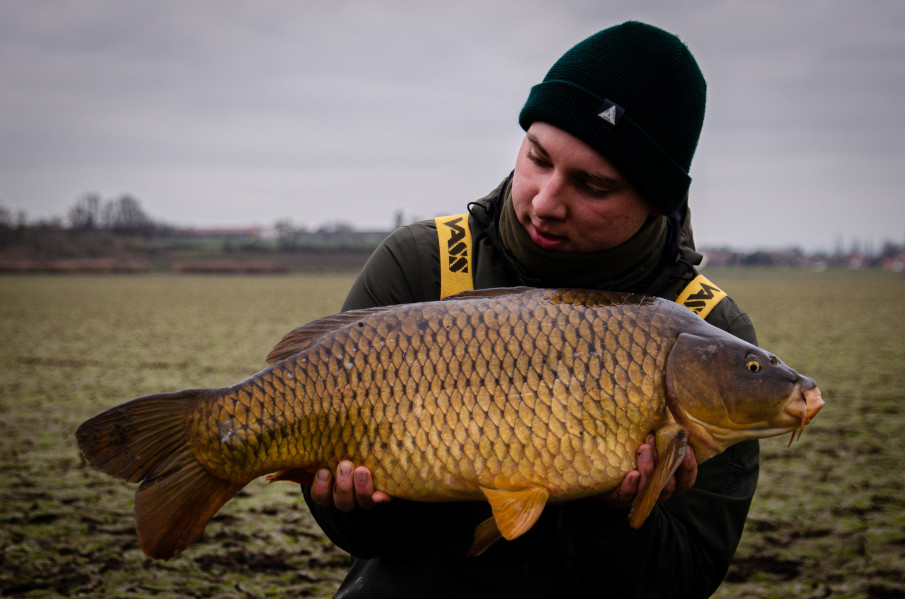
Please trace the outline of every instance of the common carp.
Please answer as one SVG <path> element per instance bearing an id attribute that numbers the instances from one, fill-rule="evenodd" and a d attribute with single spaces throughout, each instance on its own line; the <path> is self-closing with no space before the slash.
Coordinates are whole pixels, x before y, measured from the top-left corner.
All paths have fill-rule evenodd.
<path id="1" fill-rule="evenodd" d="M 269 367 L 239 384 L 217 389 L 194 389 L 139 398 L 109 409 L 82 424 L 76 433 L 79 447 L 91 464 L 107 474 L 141 484 L 135 496 L 136 529 L 145 553 L 168 560 L 198 538 L 214 514 L 252 479 L 276 472 L 275 479 L 308 481 L 319 467 L 334 469 L 344 458 L 371 469 L 376 488 L 398 498 L 421 501 L 487 500 L 494 516 L 477 527 L 472 554 L 480 553 L 501 536 L 511 540 L 530 530 L 548 501 L 565 501 L 613 490 L 635 466 L 635 449 L 654 433 L 659 460 L 645 492 L 636 498 L 630 516 L 631 526 L 641 526 L 690 444 L 699 463 L 740 441 L 802 431 L 824 403 L 814 381 L 795 372 L 771 354 L 710 325 L 683 306 L 666 300 L 638 295 L 567 289 L 512 288 L 466 292 L 444 300 L 351 311 L 317 320 L 288 333 L 268 357 Z"/>

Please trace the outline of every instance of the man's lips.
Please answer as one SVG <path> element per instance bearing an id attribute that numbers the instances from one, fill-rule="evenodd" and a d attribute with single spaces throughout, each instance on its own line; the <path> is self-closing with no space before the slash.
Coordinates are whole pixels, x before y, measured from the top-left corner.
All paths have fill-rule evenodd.
<path id="1" fill-rule="evenodd" d="M 557 250 L 562 248 L 568 241 L 568 237 L 558 236 L 542 230 L 532 224 L 528 229 L 529 234 L 533 243 L 542 249 L 549 250 Z"/>

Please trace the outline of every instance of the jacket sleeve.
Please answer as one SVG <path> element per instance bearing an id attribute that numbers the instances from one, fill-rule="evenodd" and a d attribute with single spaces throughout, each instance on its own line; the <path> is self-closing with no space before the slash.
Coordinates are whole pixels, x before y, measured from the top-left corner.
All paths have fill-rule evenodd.
<path id="1" fill-rule="evenodd" d="M 562 550 L 577 585 L 587 593 L 599 592 L 602 582 L 613 597 L 709 597 L 723 580 L 741 537 L 758 478 L 759 442 L 749 441 L 737 444 L 701 465 L 695 485 L 691 490 L 655 507 L 647 521 L 637 531 L 628 525 L 627 511 L 610 507 L 592 498 L 563 505 L 560 514 Z M 708 319 L 711 323 L 751 343 L 757 342 L 749 317 L 727 297 Z"/>
<path id="2" fill-rule="evenodd" d="M 436 265 L 440 259 L 435 226 L 427 221 L 397 229 L 386 238 L 371 255 L 353 284 L 342 307 L 343 311 L 354 309 L 384 306 L 439 299 L 439 270 Z"/>

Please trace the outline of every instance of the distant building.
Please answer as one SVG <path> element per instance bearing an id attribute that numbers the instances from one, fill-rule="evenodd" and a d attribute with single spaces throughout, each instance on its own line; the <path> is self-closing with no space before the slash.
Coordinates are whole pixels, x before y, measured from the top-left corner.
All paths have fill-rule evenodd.
<path id="1" fill-rule="evenodd" d="M 219 227 L 197 228 L 185 229 L 184 232 L 191 236 L 196 237 L 206 238 L 255 240 L 263 237 L 267 229 L 259 226 L 253 226 L 249 227 Z"/>

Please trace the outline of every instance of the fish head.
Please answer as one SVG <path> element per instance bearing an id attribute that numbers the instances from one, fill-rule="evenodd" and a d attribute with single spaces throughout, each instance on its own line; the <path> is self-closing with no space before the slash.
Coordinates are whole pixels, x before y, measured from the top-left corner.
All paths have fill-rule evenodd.
<path id="1" fill-rule="evenodd" d="M 715 328 L 704 332 L 680 333 L 669 355 L 666 367 L 667 402 L 676 421 L 687 429 L 697 460 L 702 461 L 741 441 L 769 437 L 791 432 L 793 440 L 825 404 L 815 381 L 798 373 L 772 354 Z"/>

